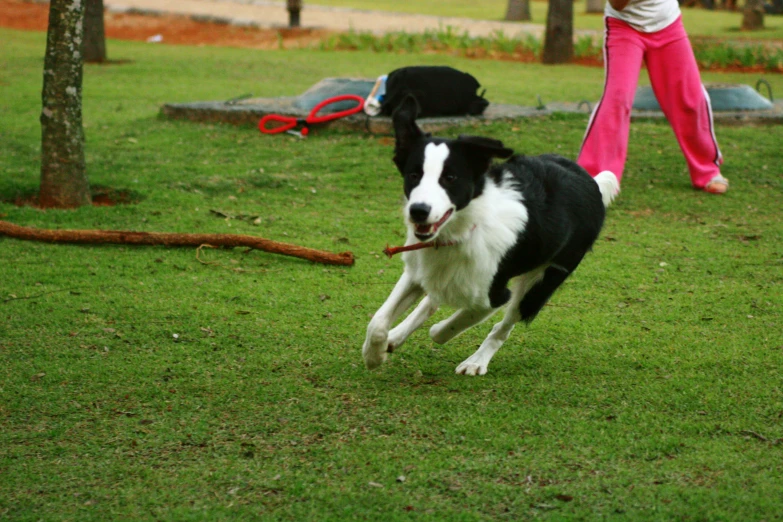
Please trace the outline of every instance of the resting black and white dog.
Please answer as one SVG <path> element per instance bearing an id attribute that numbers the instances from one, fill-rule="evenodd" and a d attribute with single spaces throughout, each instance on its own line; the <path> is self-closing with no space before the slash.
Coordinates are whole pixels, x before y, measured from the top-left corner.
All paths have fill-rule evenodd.
<path id="1" fill-rule="evenodd" d="M 492 316 L 501 306 L 507 306 L 503 320 L 497 323 L 476 352 L 456 368 L 457 374 L 484 375 L 491 359 L 519 321 L 531 322 L 556 290 L 575 269 L 598 237 L 605 217 L 605 209 L 619 190 L 617 178 L 608 170 L 593 178 L 574 162 L 553 154 L 534 157 L 515 155 L 498 140 L 473 136 L 445 139 L 424 134 L 415 122 L 416 106 L 412 99 L 399 108 L 393 118 L 396 139 L 394 161 L 404 179 L 405 213 L 408 235 L 403 255 L 405 270 L 389 297 L 371 319 L 363 347 L 363 355 L 367 368 L 376 368 L 443 304 L 458 309 L 453 315 L 431 327 L 429 334 L 436 343 L 444 343 Z M 424 298 L 410 315 L 389 331 L 392 324 L 424 294 Z M 493 165 L 492 159 L 510 157 L 505 163 Z"/>

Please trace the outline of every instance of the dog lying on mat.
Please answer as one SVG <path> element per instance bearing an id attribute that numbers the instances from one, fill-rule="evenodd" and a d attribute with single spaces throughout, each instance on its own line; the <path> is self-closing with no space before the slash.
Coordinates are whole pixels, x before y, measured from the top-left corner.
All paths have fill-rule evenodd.
<path id="1" fill-rule="evenodd" d="M 603 225 L 605 210 L 619 190 L 618 179 L 608 170 L 593 178 L 576 163 L 554 154 L 531 157 L 515 155 L 498 140 L 474 136 L 461 136 L 457 139 L 438 138 L 422 132 L 415 121 L 417 106 L 415 99 L 406 99 L 394 114 L 393 123 L 396 137 L 394 162 L 403 176 L 406 201 L 404 212 L 408 233 L 406 246 L 387 249 L 388 256 L 401 251 L 405 269 L 391 294 L 370 321 L 362 352 L 367 367 L 374 370 L 443 304 L 458 310 L 429 329 L 430 338 L 441 345 L 492 316 L 500 308 L 506 306 L 505 316 L 492 330 L 475 353 L 455 368 L 457 374 L 484 375 L 489 363 L 519 320 L 530 324 L 555 291 L 577 267 L 592 246 Z M 390 331 L 390 326 L 424 294 L 424 298 L 408 316 Z M 503 163 L 493 164 L 493 158 L 511 157 Z"/>

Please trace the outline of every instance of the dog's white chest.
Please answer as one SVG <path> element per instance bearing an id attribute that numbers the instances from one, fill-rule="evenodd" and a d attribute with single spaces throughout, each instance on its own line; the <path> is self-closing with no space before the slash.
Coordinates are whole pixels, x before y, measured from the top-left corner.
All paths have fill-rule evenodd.
<path id="1" fill-rule="evenodd" d="M 498 267 L 498 259 L 488 259 L 486 255 L 480 256 L 471 255 L 471 245 L 459 244 L 409 253 L 405 258 L 406 270 L 415 282 L 420 285 L 435 302 L 457 308 L 487 308 L 489 304 L 489 289 Z"/>

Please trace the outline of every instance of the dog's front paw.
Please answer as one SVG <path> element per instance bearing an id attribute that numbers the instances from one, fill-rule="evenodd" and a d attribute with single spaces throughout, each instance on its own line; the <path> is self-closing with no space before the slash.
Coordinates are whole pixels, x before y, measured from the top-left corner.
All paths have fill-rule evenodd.
<path id="1" fill-rule="evenodd" d="M 484 375 L 487 373 L 489 360 L 487 360 L 478 353 L 474 353 L 473 355 L 464 361 L 456 368 L 455 373 L 469 376 Z"/>
<path id="2" fill-rule="evenodd" d="M 487 373 L 487 366 L 478 364 L 472 363 L 465 361 L 459 365 L 456 369 L 455 373 L 470 376 L 483 375 Z"/>
<path id="3" fill-rule="evenodd" d="M 362 349 L 362 354 L 367 368 L 372 370 L 382 365 L 387 360 L 388 336 L 388 331 L 384 330 L 377 330 L 368 333 Z"/>

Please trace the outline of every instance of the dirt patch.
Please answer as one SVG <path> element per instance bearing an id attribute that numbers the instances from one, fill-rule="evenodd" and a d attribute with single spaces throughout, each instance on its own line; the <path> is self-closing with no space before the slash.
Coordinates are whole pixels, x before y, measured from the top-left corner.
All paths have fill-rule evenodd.
<path id="1" fill-rule="evenodd" d="M 260 49 L 299 48 L 314 45 L 330 36 L 334 32 L 328 30 L 304 28 L 292 29 L 272 29 L 246 28 L 217 23 L 199 22 L 186 17 L 165 15 L 155 16 L 136 14 L 123 14 L 106 12 L 104 19 L 106 37 L 111 39 L 143 41 L 160 38 L 162 44 L 189 45 L 208 45 L 238 47 Z M 30 3 L 14 0 L 0 0 L 0 27 L 33 31 L 47 31 L 49 4 Z M 107 51 L 111 56 L 111 48 Z"/>
<path id="2" fill-rule="evenodd" d="M 541 63 L 541 58 L 531 51 L 507 53 L 492 51 L 488 51 L 478 48 L 468 49 L 463 51 L 463 55 L 468 58 L 475 59 L 486 59 L 510 61 L 525 63 Z M 600 56 L 585 56 L 572 58 L 571 64 L 592 67 L 603 67 L 603 62 Z"/>
<path id="3" fill-rule="evenodd" d="M 115 189 L 110 187 L 100 186 L 91 186 L 92 205 L 98 207 L 135 204 L 144 199 L 141 194 L 131 190 L 121 189 Z M 32 191 L 21 193 L 9 199 L 4 200 L 0 199 L 2 201 L 13 204 L 19 207 L 28 207 L 41 208 L 39 201 L 38 191 Z"/>

